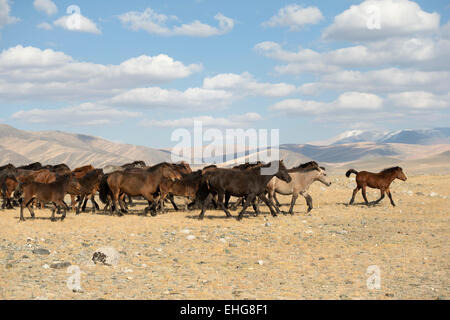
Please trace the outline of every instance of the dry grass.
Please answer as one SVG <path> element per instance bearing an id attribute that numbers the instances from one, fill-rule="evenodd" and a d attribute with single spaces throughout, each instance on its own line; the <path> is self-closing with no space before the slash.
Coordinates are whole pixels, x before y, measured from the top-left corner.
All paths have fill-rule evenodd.
<path id="1" fill-rule="evenodd" d="M 19 223 L 17 210 L 0 211 L 0 299 L 11 299 L 203 299 L 449 299 L 449 233 L 450 176 L 422 176 L 410 177 L 407 182 L 395 182 L 392 188 L 397 207 L 392 208 L 387 198 L 376 207 L 364 207 L 360 193 L 354 206 L 347 206 L 354 183 L 344 177 L 332 177 L 333 185 L 328 189 L 317 183 L 310 189 L 315 208 L 310 215 L 305 215 L 306 207 L 303 197 L 298 199 L 294 216 L 271 217 L 266 207 L 261 206 L 265 214 L 258 217 L 248 217 L 239 222 L 234 219 L 225 219 L 223 212 L 210 210 L 203 221 L 195 219 L 199 212 L 173 212 L 155 217 L 137 215 L 143 206 L 133 207 L 135 213 L 122 217 L 84 213 L 78 216 L 70 212 L 64 222 L 50 222 L 50 210 L 36 210 L 38 219 Z M 80 266 L 82 293 L 74 293 L 65 286 L 69 275 L 66 269 L 43 268 L 57 261 L 63 261 Z M 90 260 L 95 249 L 103 246 L 112 246 L 121 252 L 121 262 L 115 267 L 93 264 Z M 368 290 L 366 283 L 367 277 L 366 270 L 369 265 L 377 265 L 381 271 L 381 290 Z M 50 250 L 50 255 L 35 255 L 31 250 L 40 247 Z M 378 192 L 368 192 L 369 200 L 378 198 Z M 289 197 L 280 197 L 283 203 L 289 203 Z M 195 240 L 188 240 L 187 235 L 195 235 Z M 429 196 L 433 191 L 439 196 Z"/>

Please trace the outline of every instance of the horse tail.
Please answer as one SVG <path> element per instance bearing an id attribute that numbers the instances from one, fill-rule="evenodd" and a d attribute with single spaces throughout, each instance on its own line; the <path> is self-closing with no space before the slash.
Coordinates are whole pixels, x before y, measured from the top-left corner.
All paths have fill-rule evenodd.
<path id="1" fill-rule="evenodd" d="M 99 186 L 99 197 L 102 202 L 106 204 L 108 199 L 107 199 L 109 194 L 110 196 L 111 192 L 111 191 L 107 181 L 108 175 L 104 175 L 101 180 Z"/>
<path id="2" fill-rule="evenodd" d="M 354 169 L 350 169 L 346 172 L 345 176 L 346 174 L 346 177 L 350 177 L 350 176 L 352 173 L 357 174 L 359 174 L 357 173 L 359 172 Z"/>

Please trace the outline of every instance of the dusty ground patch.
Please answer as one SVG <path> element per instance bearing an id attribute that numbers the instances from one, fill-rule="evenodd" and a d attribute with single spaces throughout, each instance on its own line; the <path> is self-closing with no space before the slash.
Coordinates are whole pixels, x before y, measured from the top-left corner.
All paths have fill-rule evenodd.
<path id="1" fill-rule="evenodd" d="M 50 222 L 50 210 L 36 210 L 38 219 L 19 223 L 17 210 L 0 211 L 0 299 L 233 299 L 376 299 L 450 299 L 449 234 L 450 176 L 411 176 L 406 183 L 394 182 L 392 188 L 397 207 L 392 208 L 386 198 L 379 206 L 368 208 L 361 204 L 362 198 L 358 194 L 355 206 L 346 206 L 355 182 L 342 176 L 331 178 L 333 183 L 329 189 L 317 183 L 310 189 L 315 208 L 310 215 L 305 215 L 306 207 L 303 197 L 298 199 L 294 216 L 271 217 L 263 205 L 264 216 L 244 218 L 241 223 L 233 219 L 225 219 L 223 212 L 210 210 L 203 221 L 195 219 L 199 212 L 172 212 L 154 217 L 131 214 L 121 217 L 85 213 L 78 216 L 70 212 L 64 222 Z M 109 245 L 118 250 L 121 257 L 118 266 L 94 265 L 91 260 L 94 250 Z M 55 264 L 67 262 L 80 268 L 82 293 L 75 293 L 67 288 L 67 264 Z M 368 290 L 366 269 L 372 265 L 378 266 L 381 273 L 381 290 Z M 378 191 L 368 192 L 369 199 L 374 200 L 379 196 Z M 282 203 L 289 203 L 289 197 L 280 197 Z M 142 205 L 132 209 L 141 212 Z M 48 249 L 49 254 L 36 249 Z"/>

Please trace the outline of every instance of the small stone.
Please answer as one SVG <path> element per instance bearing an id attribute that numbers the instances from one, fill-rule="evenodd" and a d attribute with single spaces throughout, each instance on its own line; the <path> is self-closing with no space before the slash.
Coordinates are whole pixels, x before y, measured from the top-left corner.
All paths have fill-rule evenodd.
<path id="1" fill-rule="evenodd" d="M 120 259 L 120 255 L 118 251 L 112 247 L 102 247 L 94 252 L 92 259 L 95 263 L 101 263 L 109 266 L 116 265 L 118 264 Z"/>
<path id="2" fill-rule="evenodd" d="M 61 269 L 69 267 L 72 264 L 69 262 L 62 262 L 60 263 L 54 263 L 50 265 L 51 268 L 56 269 Z"/>
<path id="3" fill-rule="evenodd" d="M 193 240 L 197 238 L 193 235 L 189 235 L 185 238 L 188 240 Z"/>
<path id="4" fill-rule="evenodd" d="M 264 261 L 263 260 L 259 260 L 258 259 L 257 264 L 262 265 L 264 264 Z"/>
<path id="5" fill-rule="evenodd" d="M 268 221 L 265 225 L 266 227 L 270 227 L 272 224 L 269 222 Z"/>
<path id="6" fill-rule="evenodd" d="M 33 255 L 34 254 L 43 255 L 49 255 L 50 253 L 50 251 L 46 249 L 42 248 L 40 248 L 32 250 Z"/>
<path id="7" fill-rule="evenodd" d="M 42 267 L 42 268 L 47 269 L 51 268 L 50 267 L 48 264 L 44 264 Z"/>

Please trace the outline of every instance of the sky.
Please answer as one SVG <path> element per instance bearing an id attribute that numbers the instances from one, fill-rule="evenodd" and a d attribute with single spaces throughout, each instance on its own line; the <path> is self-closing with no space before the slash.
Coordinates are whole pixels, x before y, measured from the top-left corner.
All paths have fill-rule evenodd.
<path id="1" fill-rule="evenodd" d="M 398 0 L 334 1 L 216 1 L 212 0 L 154 1 L 102 1 L 0 0 L 0 122 L 25 130 L 56 130 L 93 135 L 115 141 L 161 148 L 174 146 L 170 136 L 178 128 L 192 129 L 194 121 L 201 121 L 204 127 L 221 129 L 233 128 L 280 129 L 280 143 L 303 143 L 327 139 L 347 130 L 391 130 L 427 128 L 450 126 L 450 2 L 439 0 L 418 1 Z"/>

